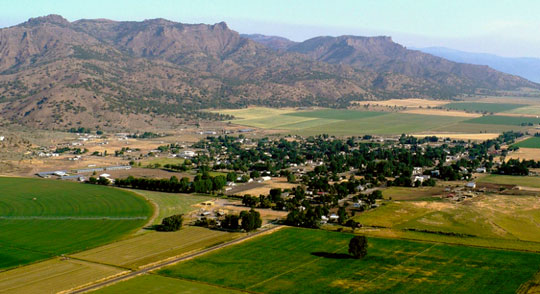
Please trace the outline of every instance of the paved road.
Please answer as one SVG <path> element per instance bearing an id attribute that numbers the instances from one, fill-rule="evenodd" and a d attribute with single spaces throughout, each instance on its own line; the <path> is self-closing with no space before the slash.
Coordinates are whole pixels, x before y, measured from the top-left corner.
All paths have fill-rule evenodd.
<path id="1" fill-rule="evenodd" d="M 270 231 L 279 229 L 282 225 L 272 225 L 271 227 L 265 228 L 261 230 L 243 237 L 224 243 L 187 255 L 179 257 L 175 259 L 156 264 L 150 267 L 139 270 L 108 280 L 101 282 L 75 290 L 66 292 L 71 294 L 82 293 L 94 290 L 125 280 L 132 278 L 138 275 L 144 274 L 154 270 L 186 260 L 200 256 L 212 251 L 213 251 L 232 245 L 236 244 L 259 235 L 270 232 Z"/>

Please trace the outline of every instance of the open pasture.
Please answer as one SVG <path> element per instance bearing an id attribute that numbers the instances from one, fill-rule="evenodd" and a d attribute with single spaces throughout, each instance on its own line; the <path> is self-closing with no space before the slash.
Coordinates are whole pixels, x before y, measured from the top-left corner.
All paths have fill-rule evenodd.
<path id="1" fill-rule="evenodd" d="M 392 202 L 370 211 L 355 216 L 355 220 L 365 225 L 375 227 L 382 227 L 404 231 L 411 230 L 432 232 L 434 235 L 439 233 L 462 236 L 469 238 L 477 237 L 482 238 L 502 239 L 540 243 L 540 228 L 536 225 L 540 219 L 540 200 L 533 196 L 512 196 L 490 195 L 488 196 L 481 196 L 463 203 L 455 203 L 448 201 L 408 201 Z"/>
<path id="2" fill-rule="evenodd" d="M 503 112 L 505 113 L 515 114 L 522 115 L 540 115 L 540 105 L 531 105 L 527 106 L 513 109 L 506 111 Z"/>
<path id="3" fill-rule="evenodd" d="M 176 214 L 184 214 L 197 209 L 193 205 L 212 199 L 212 197 L 192 194 L 180 194 L 142 190 L 134 190 L 133 188 L 132 192 L 139 194 L 154 203 L 158 208 L 158 212 L 157 217 L 153 220 L 153 224 L 159 224 L 163 218 Z"/>
<path id="4" fill-rule="evenodd" d="M 162 260 L 197 250 L 200 250 L 221 243 L 229 241 L 242 235 L 239 233 L 231 233 L 191 226 L 182 229 L 176 232 L 153 232 L 118 241 L 73 255 L 73 257 L 94 262 L 101 263 L 110 264 L 122 267 L 135 269 Z"/>
<path id="5" fill-rule="evenodd" d="M 530 176 L 516 176 L 496 175 L 488 175 L 479 179 L 478 182 L 490 183 L 499 184 L 510 185 L 514 185 L 524 187 L 540 188 L 540 177 Z"/>
<path id="6" fill-rule="evenodd" d="M 146 200 L 130 192 L 101 186 L 48 180 L 15 178 L 0 178 L 0 269 L 16 266 L 53 256 L 70 253 L 94 247 L 114 240 L 144 225 L 151 214 L 152 208 Z"/>
<path id="7" fill-rule="evenodd" d="M 514 109 L 521 108 L 527 105 L 522 104 L 506 103 L 495 103 L 473 102 L 453 102 L 446 104 L 442 106 L 447 109 L 460 110 L 472 112 L 488 112 L 495 113 L 507 111 Z"/>
<path id="8" fill-rule="evenodd" d="M 454 140 L 464 140 L 483 141 L 496 138 L 501 134 L 497 133 L 424 133 L 422 134 L 414 134 L 412 135 L 416 137 L 423 138 L 429 136 L 435 136 L 439 138 L 448 138 Z"/>
<path id="9" fill-rule="evenodd" d="M 426 243 L 391 239 L 369 238 L 368 256 L 359 260 L 349 258 L 347 253 L 348 243 L 353 235 L 319 230 L 288 228 L 192 260 L 158 271 L 162 275 L 180 278 L 264 293 L 444 293 L 469 293 L 472 288 L 475 293 L 511 293 L 518 289 L 521 284 L 531 279 L 537 270 L 540 259 L 538 254 Z"/>

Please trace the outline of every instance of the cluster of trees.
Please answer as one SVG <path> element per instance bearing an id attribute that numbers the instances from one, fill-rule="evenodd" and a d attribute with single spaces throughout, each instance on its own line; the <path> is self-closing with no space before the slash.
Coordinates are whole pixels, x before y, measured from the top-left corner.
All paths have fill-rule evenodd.
<path id="1" fill-rule="evenodd" d="M 128 187 L 137 189 L 157 191 L 179 193 L 190 193 L 194 192 L 199 193 L 213 193 L 219 191 L 221 191 L 226 184 L 226 178 L 223 176 L 217 176 L 213 177 L 205 173 L 206 174 L 196 176 L 192 182 L 187 176 L 179 180 L 176 176 L 173 176 L 169 179 L 155 179 L 137 178 L 130 176 L 124 179 L 118 179 L 115 181 L 115 185 L 121 187 Z"/>
<path id="2" fill-rule="evenodd" d="M 226 214 L 223 218 L 219 220 L 219 224 L 215 219 L 204 218 L 204 217 L 196 221 L 194 225 L 206 227 L 215 228 L 219 227 L 223 229 L 236 231 L 241 229 L 247 232 L 253 231 L 261 227 L 262 223 L 262 220 L 259 212 L 258 212 L 252 208 L 248 211 L 242 211 L 239 215 L 235 214 Z"/>
<path id="3" fill-rule="evenodd" d="M 164 231 L 168 232 L 173 231 L 177 231 L 182 228 L 183 220 L 183 215 L 181 214 L 176 214 L 178 215 L 174 215 L 167 217 L 165 217 L 160 225 L 156 226 L 156 230 L 159 231 Z"/>
<path id="4" fill-rule="evenodd" d="M 110 180 L 104 177 L 99 177 L 97 178 L 93 176 L 91 176 L 87 182 L 87 183 L 92 184 L 105 185 L 109 185 L 111 183 Z"/>
<path id="5" fill-rule="evenodd" d="M 503 162 L 501 166 L 495 172 L 499 174 L 509 175 L 513 175 L 524 176 L 529 174 L 529 168 L 540 168 L 540 161 L 528 160 L 511 159 L 506 162 Z"/>

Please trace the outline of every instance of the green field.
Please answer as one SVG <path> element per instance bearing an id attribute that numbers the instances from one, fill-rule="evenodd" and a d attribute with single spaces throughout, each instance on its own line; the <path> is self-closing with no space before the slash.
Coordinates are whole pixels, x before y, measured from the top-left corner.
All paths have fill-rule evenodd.
<path id="1" fill-rule="evenodd" d="M 439 187 L 420 187 L 416 188 L 400 187 L 389 187 L 389 188 L 382 190 L 384 199 L 399 200 L 427 200 L 432 199 L 436 195 L 440 195 L 443 189 Z"/>
<path id="2" fill-rule="evenodd" d="M 522 148 L 540 148 L 540 137 L 537 137 L 535 136 L 519 142 L 513 145 L 514 146 Z"/>
<path id="3" fill-rule="evenodd" d="M 7 268 L 62 254 L 70 253 L 94 247 L 114 240 L 144 225 L 147 221 L 152 212 L 152 207 L 146 200 L 130 192 L 107 187 L 49 180 L 14 178 L 0 178 L 0 268 Z"/>
<path id="4" fill-rule="evenodd" d="M 516 176 L 494 175 L 489 175 L 479 179 L 478 182 L 492 183 L 497 184 L 510 185 L 514 185 L 526 187 L 540 188 L 540 177 L 528 176 Z"/>
<path id="5" fill-rule="evenodd" d="M 238 294 L 243 292 L 221 287 L 173 278 L 156 275 L 145 275 L 130 280 L 113 285 L 109 287 L 98 290 L 90 293 L 99 294 L 133 294 L 131 293 L 148 294 L 156 293 L 163 294 L 212 294 L 216 293 L 231 294 Z"/>
<path id="6" fill-rule="evenodd" d="M 490 112 L 495 113 L 508 111 L 514 109 L 521 108 L 527 105 L 522 104 L 502 103 L 491 103 L 469 102 L 454 102 L 447 104 L 443 105 L 444 108 L 456 110 L 462 110 L 472 112 Z"/>
<path id="7" fill-rule="evenodd" d="M 352 235 L 318 230 L 288 228 L 269 235 L 260 237 L 159 271 L 161 275 L 180 278 L 264 293 L 512 293 L 523 283 L 531 279 L 538 269 L 540 258 L 538 254 L 426 243 L 392 239 L 370 238 L 367 258 L 359 260 L 349 259 L 347 253 L 347 246 Z"/>
<path id="8" fill-rule="evenodd" d="M 464 122 L 467 123 L 486 124 L 495 125 L 506 125 L 519 126 L 524 123 L 526 124 L 531 123 L 535 125 L 540 124 L 540 118 L 525 117 L 505 116 L 493 115 L 489 115 L 471 119 Z"/>
<path id="9" fill-rule="evenodd" d="M 158 216 L 154 219 L 153 224 L 161 223 L 161 220 L 165 217 L 170 216 L 176 214 L 183 214 L 192 211 L 196 209 L 192 205 L 203 202 L 214 198 L 207 196 L 203 196 L 192 194 L 179 194 L 159 192 L 142 190 L 130 190 L 146 198 L 155 203 L 158 207 Z"/>
<path id="10" fill-rule="evenodd" d="M 342 109 L 322 109 L 318 110 L 310 111 L 304 111 L 284 114 L 290 116 L 304 117 L 313 118 L 327 119 L 338 120 L 354 120 L 383 115 L 386 113 L 382 112 L 378 112 L 362 111 Z"/>

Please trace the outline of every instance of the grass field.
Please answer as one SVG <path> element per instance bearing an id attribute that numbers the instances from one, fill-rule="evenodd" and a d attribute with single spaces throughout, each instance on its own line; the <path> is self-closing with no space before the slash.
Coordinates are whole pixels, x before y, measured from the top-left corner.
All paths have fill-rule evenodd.
<path id="1" fill-rule="evenodd" d="M 304 111 L 291 113 L 287 113 L 288 116 L 304 117 L 321 119 L 342 120 L 354 120 L 384 115 L 384 112 L 376 112 L 364 111 L 341 109 L 342 110 L 330 109 L 319 109 L 321 110 L 308 111 Z"/>
<path id="2" fill-rule="evenodd" d="M 526 117 L 509 116 L 495 115 L 488 115 L 490 116 L 485 116 L 468 120 L 464 123 L 486 124 L 491 125 L 502 125 L 519 126 L 524 123 L 526 124 L 531 123 L 537 126 L 540 122 L 540 118 Z"/>
<path id="3" fill-rule="evenodd" d="M 540 137 L 537 137 L 535 136 L 519 142 L 513 145 L 522 148 L 540 148 Z"/>
<path id="4" fill-rule="evenodd" d="M 117 274 L 121 273 L 124 271 L 114 267 L 86 262 L 72 259 L 66 260 L 57 258 L 4 272 L 0 272 L 0 293 L 20 294 L 35 293 L 55 293 L 66 290 Z"/>
<path id="5" fill-rule="evenodd" d="M 141 190 L 130 190 L 148 199 L 153 202 L 157 205 L 159 210 L 158 215 L 154 220 L 153 224 L 161 223 L 161 220 L 165 217 L 170 216 L 176 214 L 184 214 L 188 212 L 192 211 L 196 209 L 193 205 L 199 203 L 209 200 L 214 198 L 207 196 L 203 196 L 192 194 L 179 194 L 158 192 Z"/>
<path id="6" fill-rule="evenodd" d="M 145 275 L 92 292 L 94 294 L 130 294 L 134 293 L 145 294 L 151 294 L 155 293 L 164 294 L 212 294 L 216 293 L 231 294 L 238 294 L 243 292 L 221 287 L 195 282 L 189 281 L 157 275 Z"/>
<path id="7" fill-rule="evenodd" d="M 491 103 L 469 102 L 453 102 L 442 106 L 448 109 L 461 110 L 475 112 L 491 112 L 495 113 L 502 112 L 527 106 L 523 104 L 503 103 Z"/>
<path id="8" fill-rule="evenodd" d="M 532 250 L 536 250 L 540 244 L 540 228 L 536 225 L 540 220 L 540 199 L 533 196 L 512 196 L 492 195 L 479 197 L 464 204 L 458 204 L 442 201 L 410 201 L 390 202 L 376 209 L 355 216 L 355 220 L 367 226 L 378 227 L 383 227 L 400 231 L 415 230 L 432 232 L 436 234 L 440 232 L 460 235 L 473 238 L 473 237 L 511 240 L 537 243 Z"/>
<path id="9" fill-rule="evenodd" d="M 144 225 L 151 214 L 152 209 L 150 204 L 142 198 L 130 192 L 101 186 L 47 180 L 16 178 L 0 178 L 0 268 L 7 268 L 62 254 L 79 251 L 97 246 L 114 240 Z"/>
<path id="10" fill-rule="evenodd" d="M 540 188 L 540 177 L 528 176 L 516 176 L 494 175 L 489 175 L 479 179 L 478 182 L 493 183 L 497 184 L 514 185 L 526 187 Z"/>
<path id="11" fill-rule="evenodd" d="M 383 196 L 385 199 L 400 200 L 426 200 L 431 198 L 436 195 L 440 195 L 443 189 L 439 187 L 421 187 L 417 188 L 397 187 L 391 187 L 383 190 Z"/>
<path id="12" fill-rule="evenodd" d="M 438 293 L 510 293 L 518 289 L 520 285 L 533 277 L 540 263 L 540 254 L 495 250 L 390 239 L 370 238 L 368 254 L 363 260 L 348 259 L 347 248 L 351 235 L 318 230 L 288 228 L 220 251 L 161 270 L 160 274 L 264 293 Z"/>
<path id="13" fill-rule="evenodd" d="M 196 250 L 202 249 L 231 240 L 242 235 L 238 233 L 230 233 L 197 227 L 187 227 L 175 232 L 154 232 L 137 236 L 112 243 L 89 250 L 75 254 L 74 257 L 94 262 L 110 264 L 127 268 L 131 268 L 135 269 L 148 264 L 172 257 L 184 254 Z"/>

